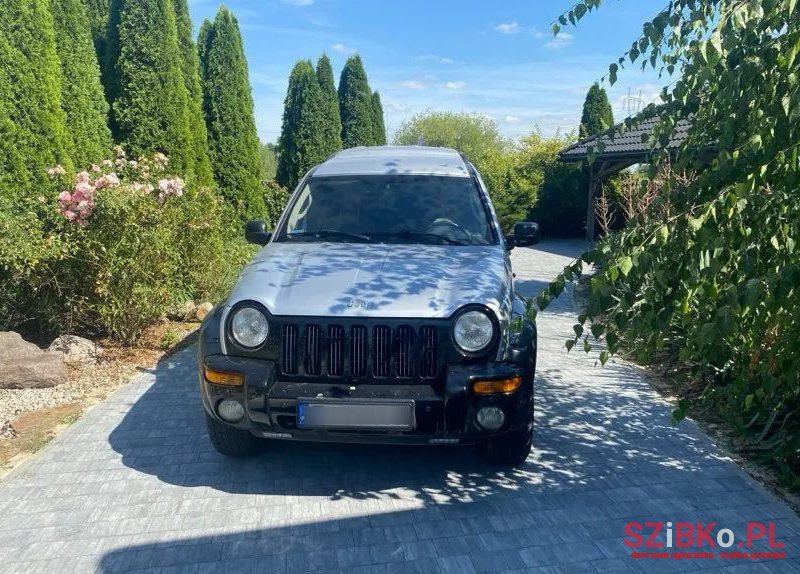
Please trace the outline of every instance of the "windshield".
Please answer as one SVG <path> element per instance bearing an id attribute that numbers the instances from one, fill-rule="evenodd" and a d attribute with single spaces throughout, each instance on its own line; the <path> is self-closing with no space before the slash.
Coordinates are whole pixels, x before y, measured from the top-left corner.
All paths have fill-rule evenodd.
<path id="1" fill-rule="evenodd" d="M 479 190 L 472 178 L 416 175 L 381 175 L 377 176 L 347 176 L 311 177 L 292 206 L 282 232 L 276 241 L 324 241 L 414 243 L 435 243 L 461 245 L 483 245 L 497 243 Z"/>

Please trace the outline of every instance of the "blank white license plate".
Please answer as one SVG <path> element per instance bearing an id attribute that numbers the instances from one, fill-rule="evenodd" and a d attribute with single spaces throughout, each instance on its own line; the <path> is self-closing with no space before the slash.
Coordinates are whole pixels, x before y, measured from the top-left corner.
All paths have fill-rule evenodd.
<path id="1" fill-rule="evenodd" d="M 394 401 L 390 402 L 378 401 L 340 400 L 335 399 L 327 400 L 312 399 L 306 400 L 300 399 L 297 404 L 297 427 L 304 429 L 356 430 L 411 430 L 415 427 L 414 406 L 413 401 Z"/>

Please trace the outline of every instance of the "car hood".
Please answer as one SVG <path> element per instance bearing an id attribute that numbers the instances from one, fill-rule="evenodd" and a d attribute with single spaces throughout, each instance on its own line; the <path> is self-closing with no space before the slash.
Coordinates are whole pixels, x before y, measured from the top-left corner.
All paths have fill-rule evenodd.
<path id="1" fill-rule="evenodd" d="M 254 300 L 263 304 L 273 315 L 304 316 L 447 318 L 463 305 L 474 303 L 484 304 L 495 311 L 502 322 L 507 316 L 510 304 L 511 274 L 503 246 L 451 246 L 407 244 L 370 244 L 325 242 L 301 243 L 273 242 L 262 249 L 243 271 L 227 303 L 231 305 L 243 300 Z"/>

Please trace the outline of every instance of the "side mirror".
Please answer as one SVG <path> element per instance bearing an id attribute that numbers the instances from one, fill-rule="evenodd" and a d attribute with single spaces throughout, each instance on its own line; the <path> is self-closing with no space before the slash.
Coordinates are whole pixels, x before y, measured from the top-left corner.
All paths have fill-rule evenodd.
<path id="1" fill-rule="evenodd" d="M 510 251 L 513 250 L 516 245 L 516 240 L 514 235 L 512 234 L 511 234 L 504 236 L 506 251 Z"/>
<path id="2" fill-rule="evenodd" d="M 522 221 L 514 225 L 514 234 L 516 242 L 515 245 L 532 245 L 537 244 L 540 240 L 540 231 L 538 223 L 530 221 Z"/>
<path id="3" fill-rule="evenodd" d="M 245 238 L 247 242 L 259 245 L 265 245 L 271 240 L 272 233 L 266 229 L 266 222 L 263 220 L 251 220 L 246 223 L 245 228 Z"/>

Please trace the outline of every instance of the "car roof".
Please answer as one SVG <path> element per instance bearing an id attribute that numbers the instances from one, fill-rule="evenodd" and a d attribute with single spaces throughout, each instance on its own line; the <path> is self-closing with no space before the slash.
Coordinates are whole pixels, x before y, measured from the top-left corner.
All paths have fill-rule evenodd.
<path id="1" fill-rule="evenodd" d="M 457 150 L 445 148 L 418 146 L 375 146 L 351 148 L 338 152 L 316 168 L 312 176 L 381 175 L 426 175 L 460 177 L 471 177 L 466 162 Z"/>

